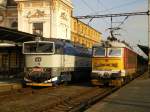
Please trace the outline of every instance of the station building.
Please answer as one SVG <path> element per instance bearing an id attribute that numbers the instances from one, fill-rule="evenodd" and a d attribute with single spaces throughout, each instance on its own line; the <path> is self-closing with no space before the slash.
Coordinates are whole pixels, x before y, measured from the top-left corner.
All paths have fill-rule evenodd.
<path id="1" fill-rule="evenodd" d="M 20 69 L 24 65 L 20 65 L 23 63 L 21 61 L 23 57 L 20 53 L 21 53 L 21 48 L 17 49 L 12 43 L 14 42 L 9 42 L 5 40 L 0 40 L 0 78 L 1 76 L 2 75 L 7 77 L 11 72 L 11 74 L 15 74 L 19 70 L 23 70 L 24 69 Z M 17 15 L 18 17 L 16 3 L 12 0 L 1 0 L 0 3 L 0 26 L 7 27 L 7 28 L 16 29 L 17 31 L 18 24 L 18 20 Z"/>
<path id="2" fill-rule="evenodd" d="M 0 3 L 0 26 L 7 27 L 12 29 L 16 29 L 17 31 L 18 25 L 18 17 L 17 8 L 16 4 L 17 6 L 16 2 L 15 2 L 12 0 L 1 0 Z"/>
<path id="3" fill-rule="evenodd" d="M 73 10 L 73 6 L 71 0 L 1 0 L 0 3 L 0 26 L 13 29 L 17 31 L 25 32 L 31 34 L 44 37 L 47 38 L 54 38 L 65 39 L 73 41 L 75 43 L 79 43 L 89 48 L 91 48 L 93 44 L 97 43 L 101 41 L 101 33 L 96 30 L 88 25 L 75 18 L 72 14 Z M 17 48 L 12 45 L 8 45 L 7 43 L 12 44 L 13 42 L 2 40 L 0 40 L 0 72 L 7 73 L 8 70 L 11 73 L 16 72 L 19 70 L 23 71 L 24 61 L 23 63 L 24 58 L 21 52 L 21 48 Z M 6 46 L 1 45 L 5 43 Z M 9 36 L 5 35 L 7 39 L 7 37 Z"/>

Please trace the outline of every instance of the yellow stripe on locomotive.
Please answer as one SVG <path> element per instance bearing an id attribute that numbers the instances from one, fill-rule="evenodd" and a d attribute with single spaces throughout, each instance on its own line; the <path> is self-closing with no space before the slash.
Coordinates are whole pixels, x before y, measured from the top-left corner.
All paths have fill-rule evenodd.
<path id="1" fill-rule="evenodd" d="M 114 57 L 109 58 L 105 57 L 103 58 L 99 57 L 101 58 L 93 57 L 92 60 L 92 69 L 95 70 L 119 70 L 117 69 L 122 70 L 123 70 L 124 66 L 123 65 L 123 59 L 121 58 L 112 58 Z"/>

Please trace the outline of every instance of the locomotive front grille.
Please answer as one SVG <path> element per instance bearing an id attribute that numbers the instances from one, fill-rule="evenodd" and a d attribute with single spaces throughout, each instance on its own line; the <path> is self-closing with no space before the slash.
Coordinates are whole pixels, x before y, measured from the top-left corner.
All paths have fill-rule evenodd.
<path id="1" fill-rule="evenodd" d="M 44 68 L 46 69 L 41 68 L 43 69 L 39 68 L 34 68 L 32 69 L 27 69 L 31 71 L 28 71 L 25 77 L 27 79 L 32 81 L 33 82 L 41 83 L 47 80 L 51 79 L 51 70 L 49 69 Z"/>

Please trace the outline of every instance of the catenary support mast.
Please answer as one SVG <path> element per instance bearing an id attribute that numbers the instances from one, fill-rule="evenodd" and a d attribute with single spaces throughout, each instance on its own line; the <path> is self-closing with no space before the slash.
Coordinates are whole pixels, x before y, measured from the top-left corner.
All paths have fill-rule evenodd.
<path id="1" fill-rule="evenodd" d="M 149 13 L 150 9 L 150 0 L 148 0 L 148 40 L 149 52 L 149 58 L 148 71 L 150 75 L 150 14 L 149 16 L 150 12 Z"/>

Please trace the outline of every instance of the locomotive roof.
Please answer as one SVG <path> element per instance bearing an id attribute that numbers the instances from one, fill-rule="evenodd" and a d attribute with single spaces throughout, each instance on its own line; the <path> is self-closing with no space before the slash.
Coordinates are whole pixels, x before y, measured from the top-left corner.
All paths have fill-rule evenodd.
<path id="1" fill-rule="evenodd" d="M 123 42 L 117 41 L 102 41 L 102 42 L 94 45 L 94 47 L 101 47 L 99 46 L 106 47 L 125 47 L 131 49 L 132 49 L 130 46 Z"/>
<path id="2" fill-rule="evenodd" d="M 54 38 L 40 38 L 40 41 L 38 42 L 49 42 L 47 41 L 55 42 L 56 45 L 67 46 L 71 46 L 75 48 L 82 49 L 88 49 L 88 48 L 78 43 L 75 43 L 69 40 L 62 39 Z M 37 40 L 35 40 L 33 41 L 28 41 L 24 43 L 34 42 Z"/>
<path id="3" fill-rule="evenodd" d="M 73 45 L 75 47 L 86 48 L 86 47 L 78 43 L 75 43 L 72 41 L 64 39 L 52 38 L 40 38 L 41 42 L 44 41 L 51 41 L 56 43 L 57 44 L 64 45 L 65 43 Z M 32 42 L 34 42 L 33 40 Z M 31 42 L 31 41 L 30 40 L 30 42 Z"/>
<path id="4" fill-rule="evenodd" d="M 123 41 L 120 41 L 116 40 L 114 41 L 103 41 L 100 43 L 94 45 L 93 47 L 106 47 L 110 48 L 108 47 L 121 48 L 125 48 L 129 49 L 135 53 L 139 55 L 139 53 L 134 50 L 131 46 L 128 45 L 130 44 L 128 44 Z"/>

